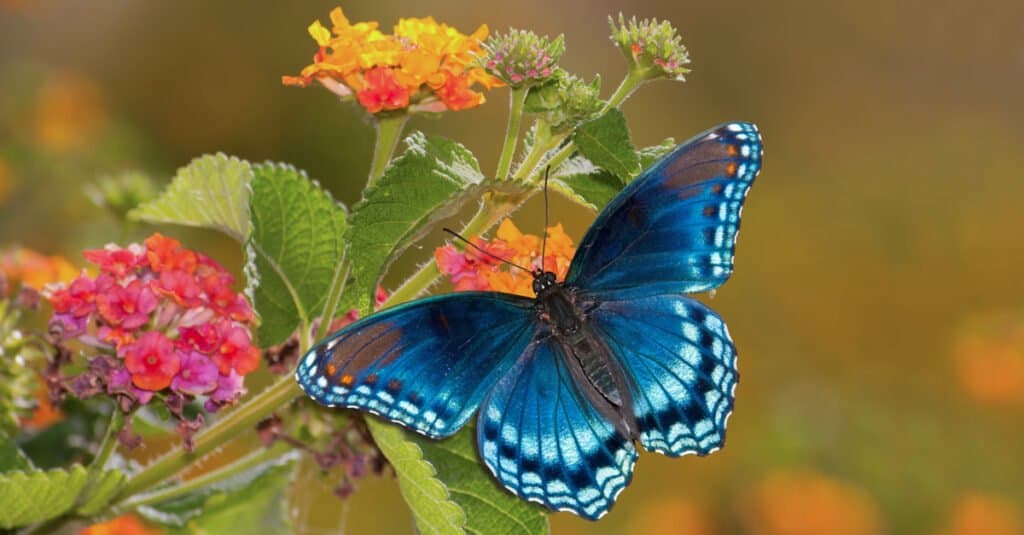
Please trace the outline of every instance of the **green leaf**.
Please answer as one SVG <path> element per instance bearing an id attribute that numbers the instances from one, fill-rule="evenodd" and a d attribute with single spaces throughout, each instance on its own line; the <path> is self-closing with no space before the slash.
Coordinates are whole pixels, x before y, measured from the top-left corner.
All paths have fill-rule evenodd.
<path id="1" fill-rule="evenodd" d="M 623 184 L 628 183 L 640 170 L 640 159 L 631 140 L 625 117 L 619 109 L 613 108 L 598 118 L 582 123 L 574 130 L 572 139 L 579 152 L 596 165 L 611 172 L 621 180 Z"/>
<path id="2" fill-rule="evenodd" d="M 431 223 L 452 215 L 469 196 L 460 194 L 484 179 L 476 159 L 468 149 L 456 142 L 444 138 L 428 137 L 418 131 L 406 138 L 407 150 L 392 162 L 376 185 L 366 191 L 362 200 L 353 207 L 347 239 L 350 244 L 353 283 L 345 292 L 355 292 L 355 302 L 361 311 L 368 310 L 379 279 L 396 257 L 429 229 Z"/>
<path id="3" fill-rule="evenodd" d="M 6 529 L 45 521 L 57 517 L 73 507 L 79 494 L 87 482 L 88 471 L 79 464 L 68 470 L 58 469 L 46 471 L 35 470 L 11 472 L 0 475 L 0 528 Z"/>
<path id="4" fill-rule="evenodd" d="M 279 506 L 267 503 L 267 497 L 260 493 L 259 489 L 272 490 L 271 496 L 283 495 L 295 461 L 301 456 L 299 451 L 293 450 L 271 461 L 257 465 L 232 477 L 222 480 L 179 497 L 155 504 L 140 507 L 137 511 L 140 515 L 153 522 L 176 528 L 203 528 L 212 533 L 222 533 L 213 529 L 214 525 L 230 525 L 223 522 L 228 517 L 248 514 L 256 518 L 263 516 L 273 524 L 279 524 L 286 516 Z M 270 507 L 265 516 L 261 508 Z M 235 529 L 225 529 L 224 533 L 235 532 Z M 251 532 L 263 532 L 258 529 Z"/>
<path id="5" fill-rule="evenodd" d="M 414 516 L 419 532 L 423 535 L 463 534 L 467 521 L 466 515 L 462 508 L 452 500 L 447 487 L 438 479 L 434 466 L 424 458 L 422 448 L 411 439 L 411 434 L 394 425 L 368 417 L 366 421 L 376 443 L 395 470 L 401 491 Z"/>
<path id="6" fill-rule="evenodd" d="M 545 510 L 538 506 L 519 499 L 502 488 L 480 462 L 475 445 L 475 431 L 470 425 L 449 439 L 434 440 L 407 432 L 396 426 L 367 418 L 376 443 L 395 468 L 403 495 L 412 510 L 421 533 L 468 533 L 529 535 L 548 533 L 549 529 Z"/>
<path id="7" fill-rule="evenodd" d="M 249 184 L 253 176 L 252 168 L 248 162 L 219 153 L 197 158 L 179 170 L 167 189 L 155 199 L 128 212 L 129 219 L 158 223 L 168 223 L 216 229 L 229 235 L 242 243 L 249 234 Z"/>
<path id="8" fill-rule="evenodd" d="M 503 488 L 499 484 L 481 463 L 477 452 L 475 427 L 467 426 L 454 436 L 444 440 L 433 440 L 417 436 L 413 440 L 420 446 L 424 457 L 435 467 L 438 477 L 448 488 L 451 499 L 461 506 L 466 515 L 465 530 L 470 533 L 488 534 L 521 535 L 545 534 L 550 532 L 545 508 L 518 498 Z"/>
<path id="9" fill-rule="evenodd" d="M 671 137 L 667 137 L 659 144 L 639 149 L 637 152 L 642 169 L 647 169 L 676 147 L 676 141 Z"/>
<path id="10" fill-rule="evenodd" d="M 30 460 L 25 455 L 17 445 L 4 434 L 0 432 L 0 473 L 15 471 L 31 470 L 34 468 Z"/>
<path id="11" fill-rule="evenodd" d="M 247 244 L 247 262 L 245 270 L 255 309 L 260 316 L 259 337 L 262 347 L 283 342 L 299 326 L 308 327 L 313 319 L 321 315 L 336 267 L 342 261 L 345 245 L 343 238 L 346 228 L 346 209 L 303 173 L 288 165 L 262 164 L 253 167 L 251 207 L 253 231 Z"/>
<path id="12" fill-rule="evenodd" d="M 552 175 L 550 184 L 552 188 L 567 196 L 570 200 L 596 211 L 600 210 L 621 190 L 623 186 L 619 179 L 610 173 L 599 168 L 585 158 L 577 156 L 567 161 Z"/>
<path id="13" fill-rule="evenodd" d="M 119 492 L 125 481 L 126 477 L 124 473 L 117 470 L 111 470 L 100 473 L 88 483 L 79 499 L 79 505 L 76 511 L 79 515 L 88 516 L 96 515 L 101 512 Z"/>

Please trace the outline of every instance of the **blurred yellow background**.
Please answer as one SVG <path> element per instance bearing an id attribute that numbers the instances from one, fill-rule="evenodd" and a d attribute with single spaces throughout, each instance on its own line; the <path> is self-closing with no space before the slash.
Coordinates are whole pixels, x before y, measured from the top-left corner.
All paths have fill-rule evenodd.
<path id="1" fill-rule="evenodd" d="M 672 136 L 680 141 L 728 119 L 759 124 L 766 144 L 764 169 L 746 205 L 735 276 L 709 302 L 727 321 L 740 353 L 741 382 L 726 449 L 707 458 L 642 456 L 632 485 L 608 517 L 593 524 L 562 513 L 551 518 L 554 533 L 943 534 L 1021 534 L 1024 530 L 1024 251 L 1024 2 L 1001 2 L 674 2 L 666 0 L 481 3 L 376 0 L 343 3 L 351 20 L 377 20 L 388 29 L 398 17 L 431 15 L 468 33 L 484 22 L 497 31 L 512 26 L 567 38 L 563 67 L 587 78 L 600 72 L 608 95 L 625 71 L 625 63 L 606 37 L 609 13 L 668 19 L 678 27 L 691 54 L 693 71 L 685 84 L 660 82 L 644 87 L 624 105 L 638 147 Z M 315 18 L 325 19 L 334 2 L 92 2 L 0 0 L 0 246 L 18 244 L 78 261 L 80 249 L 123 239 L 115 220 L 84 198 L 83 183 L 128 169 L 143 169 L 163 183 L 194 156 L 219 150 L 255 161 L 286 161 L 307 171 L 347 204 L 356 202 L 371 159 L 373 132 L 355 106 L 339 105 L 326 90 L 283 88 L 279 76 L 299 72 L 315 49 L 304 29 Z M 341 511 L 347 512 L 347 533 L 410 532 L 413 526 L 392 482 L 367 479 L 347 503 L 325 496 L 312 475 L 298 482 L 317 504 L 294 519 L 310 533 L 332 533 Z M 412 119 L 411 128 L 458 139 L 476 152 L 485 170 L 494 169 L 507 115 L 506 89 L 499 89 L 480 108 L 446 115 L 440 120 Z M 237 246 L 210 233 L 173 229 L 174 234 L 237 268 Z M 551 211 L 578 238 L 594 216 L 558 199 Z M 522 230 L 537 233 L 543 225 L 539 203 L 532 202 L 515 219 Z M 430 242 L 395 266 L 396 281 L 436 245 Z"/>

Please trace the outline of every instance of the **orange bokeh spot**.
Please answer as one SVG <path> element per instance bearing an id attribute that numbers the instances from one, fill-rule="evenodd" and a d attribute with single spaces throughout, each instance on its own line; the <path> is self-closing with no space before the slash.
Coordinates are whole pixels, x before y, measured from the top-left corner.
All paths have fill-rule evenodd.
<path id="1" fill-rule="evenodd" d="M 766 535 L 874 535 L 882 532 L 879 513 L 877 507 L 868 494 L 861 489 L 808 470 L 773 472 L 758 483 L 745 504 L 745 520 L 751 533 Z"/>

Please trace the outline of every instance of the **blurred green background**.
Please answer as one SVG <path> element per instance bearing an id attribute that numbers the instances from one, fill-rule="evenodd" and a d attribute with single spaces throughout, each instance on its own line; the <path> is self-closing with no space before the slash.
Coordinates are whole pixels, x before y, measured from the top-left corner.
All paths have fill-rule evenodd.
<path id="1" fill-rule="evenodd" d="M 468 33 L 484 22 L 495 31 L 517 26 L 548 34 L 566 33 L 568 51 L 560 65 L 586 78 L 600 72 L 608 94 L 625 72 L 625 63 L 608 40 L 606 17 L 619 12 L 674 22 L 691 52 L 693 71 L 685 85 L 659 81 L 643 88 L 624 105 L 638 147 L 672 136 L 680 141 L 725 120 L 755 121 L 766 139 L 765 167 L 747 202 L 735 276 L 709 302 L 726 318 L 740 353 L 741 380 L 726 449 L 707 458 L 642 456 L 632 485 L 606 519 L 592 524 L 563 513 L 552 516 L 554 533 L 817 533 L 1000 534 L 1024 531 L 1024 238 L 1024 2 L 759 2 L 472 2 L 348 1 L 342 6 L 351 20 L 378 20 L 386 30 L 400 17 L 431 15 Z M 142 169 L 163 182 L 194 156 L 219 150 L 255 161 L 284 161 L 306 170 L 348 205 L 356 201 L 369 166 L 373 131 L 354 106 L 339 105 L 326 90 L 283 88 L 278 78 L 305 67 L 315 47 L 304 29 L 314 19 L 326 20 L 334 2 L 93 2 L 0 0 L 0 246 L 19 244 L 80 263 L 80 249 L 143 235 L 147 228 L 123 237 L 115 220 L 84 198 L 83 183 L 128 169 Z M 317 501 L 294 519 L 310 533 L 334 533 L 343 511 L 349 533 L 412 531 L 412 524 L 392 481 L 367 479 L 348 503 L 322 495 L 314 477 L 296 483 Z M 507 112 L 507 89 L 497 89 L 484 106 L 434 120 L 414 119 L 410 127 L 458 139 L 476 152 L 485 170 L 495 166 Z M 166 230 L 237 268 L 237 246 L 211 233 Z M 594 215 L 556 199 L 551 211 L 578 239 Z M 533 201 L 515 219 L 524 232 L 540 231 L 540 205 Z M 436 245 L 429 242 L 395 266 L 396 281 Z"/>

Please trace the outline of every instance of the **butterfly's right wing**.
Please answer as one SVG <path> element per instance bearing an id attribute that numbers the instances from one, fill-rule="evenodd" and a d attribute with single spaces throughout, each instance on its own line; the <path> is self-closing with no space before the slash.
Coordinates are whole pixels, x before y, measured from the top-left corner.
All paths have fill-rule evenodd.
<path id="1" fill-rule="evenodd" d="M 418 300 L 377 313 L 337 331 L 310 350 L 299 362 L 295 378 L 308 395 L 321 404 L 362 409 L 382 416 L 433 438 L 449 437 L 466 423 L 487 393 L 523 352 L 534 331 L 533 300 L 495 292 L 461 292 Z"/>
<path id="2" fill-rule="evenodd" d="M 590 310 L 588 324 L 602 339 L 618 360 L 632 386 L 632 397 L 641 445 L 648 450 L 672 456 L 691 454 L 705 455 L 723 447 L 727 422 L 733 408 L 734 391 L 738 381 L 736 351 L 724 322 L 714 311 L 694 299 L 673 293 L 636 298 L 628 291 L 585 294 L 583 306 Z"/>

